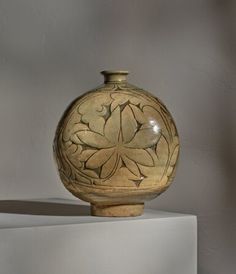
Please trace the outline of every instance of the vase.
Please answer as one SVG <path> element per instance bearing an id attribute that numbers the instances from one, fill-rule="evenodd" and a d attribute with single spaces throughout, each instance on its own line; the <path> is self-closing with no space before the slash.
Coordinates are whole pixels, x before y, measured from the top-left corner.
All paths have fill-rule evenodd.
<path id="1" fill-rule="evenodd" d="M 57 127 L 54 142 L 54 154 L 58 168 L 60 177 L 65 187 L 75 196 L 91 204 L 91 214 L 97 216 L 137 216 L 142 214 L 145 201 L 155 198 L 168 188 L 174 176 L 179 153 L 179 138 L 173 118 L 163 103 L 150 93 L 127 82 L 128 71 L 102 71 L 104 78 L 104 84 L 88 92 L 74 100 L 65 111 Z"/>

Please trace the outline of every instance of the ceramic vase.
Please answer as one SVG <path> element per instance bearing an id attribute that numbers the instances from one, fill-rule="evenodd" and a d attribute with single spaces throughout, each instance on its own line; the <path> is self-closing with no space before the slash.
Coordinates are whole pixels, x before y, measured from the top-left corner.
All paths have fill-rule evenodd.
<path id="1" fill-rule="evenodd" d="M 173 118 L 163 103 L 150 93 L 127 82 L 127 71 L 102 71 L 105 79 L 104 84 L 88 92 L 74 100 L 63 114 L 56 131 L 54 142 L 54 153 L 58 168 L 60 177 L 65 187 L 75 196 L 91 204 L 91 214 L 98 216 L 136 216 L 142 214 L 145 201 L 155 198 L 168 188 L 174 176 L 179 153 L 179 140 L 177 130 Z"/>

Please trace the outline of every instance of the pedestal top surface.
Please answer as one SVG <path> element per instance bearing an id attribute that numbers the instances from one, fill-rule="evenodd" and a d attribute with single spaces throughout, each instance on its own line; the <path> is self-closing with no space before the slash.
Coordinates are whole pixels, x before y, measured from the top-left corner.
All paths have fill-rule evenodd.
<path id="1" fill-rule="evenodd" d="M 146 209 L 142 216 L 134 217 L 116 218 L 118 217 L 98 217 L 90 216 L 90 206 L 78 204 L 77 200 L 55 199 L 42 199 L 40 200 L 14 200 L 0 201 L 0 229 L 20 228 L 44 226 L 67 225 L 76 224 L 109 222 L 142 221 L 152 219 L 156 219 L 183 218 L 196 217 L 192 215 L 176 213 Z"/>

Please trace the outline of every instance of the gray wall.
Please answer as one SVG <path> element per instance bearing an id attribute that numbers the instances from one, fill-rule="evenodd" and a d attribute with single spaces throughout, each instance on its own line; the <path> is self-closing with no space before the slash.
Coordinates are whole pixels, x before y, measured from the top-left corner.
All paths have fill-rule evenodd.
<path id="1" fill-rule="evenodd" d="M 148 207 L 197 214 L 199 222 L 199 274 L 234 274 L 236 267 L 235 255 L 236 251 L 236 148 L 235 144 L 236 130 L 235 108 L 236 98 L 235 92 L 236 82 L 236 12 L 235 1 L 193 0 L 174 1 L 158 0 L 141 1 L 47 0 L 40 1 L 34 0 L 9 1 L 0 0 L 0 125 L 1 129 L 0 146 L 0 199 L 20 199 L 46 197 L 57 197 L 72 198 L 59 181 L 53 161 L 51 145 L 56 125 L 63 111 L 71 100 L 85 91 L 98 85 L 103 80 L 98 71 L 105 69 L 126 69 L 131 71 L 129 81 L 150 90 L 164 101 L 175 118 L 181 138 L 182 149 L 179 166 L 175 182 L 167 192 L 148 204 Z"/>

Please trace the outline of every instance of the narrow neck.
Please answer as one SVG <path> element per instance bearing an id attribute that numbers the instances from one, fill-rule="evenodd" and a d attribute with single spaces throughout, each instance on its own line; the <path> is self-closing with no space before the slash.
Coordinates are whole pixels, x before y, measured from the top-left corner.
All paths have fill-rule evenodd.
<path id="1" fill-rule="evenodd" d="M 104 77 L 104 83 L 117 82 L 126 82 L 127 80 L 128 71 L 102 71 L 101 73 Z"/>

